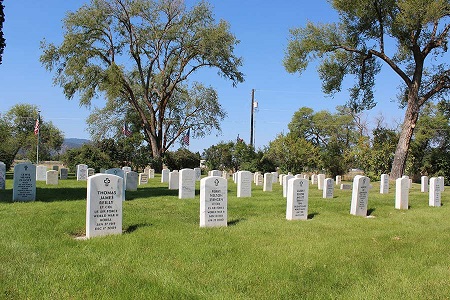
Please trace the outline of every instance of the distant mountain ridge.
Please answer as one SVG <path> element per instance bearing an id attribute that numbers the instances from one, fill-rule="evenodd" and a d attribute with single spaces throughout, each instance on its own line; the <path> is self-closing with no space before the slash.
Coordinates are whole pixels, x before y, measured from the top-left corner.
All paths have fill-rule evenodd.
<path id="1" fill-rule="evenodd" d="M 86 144 L 91 143 L 91 141 L 86 139 L 72 138 L 67 138 L 65 139 L 64 140 L 61 148 L 61 152 L 63 153 L 68 150 L 71 149 L 75 148 L 79 148 L 83 145 Z"/>

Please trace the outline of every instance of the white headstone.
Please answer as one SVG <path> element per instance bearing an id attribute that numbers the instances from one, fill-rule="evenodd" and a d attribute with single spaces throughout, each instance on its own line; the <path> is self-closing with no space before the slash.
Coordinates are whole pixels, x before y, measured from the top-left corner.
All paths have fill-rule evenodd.
<path id="1" fill-rule="evenodd" d="M 47 167 L 44 165 L 39 165 L 37 166 L 36 167 L 36 181 L 46 181 L 46 177 Z"/>
<path id="2" fill-rule="evenodd" d="M 323 198 L 333 198 L 334 196 L 334 180 L 331 178 L 326 178 L 324 181 L 323 194 Z"/>
<path id="3" fill-rule="evenodd" d="M 46 172 L 46 184 L 49 185 L 58 185 L 58 171 L 56 170 L 50 170 Z"/>
<path id="4" fill-rule="evenodd" d="M 278 172 L 271 172 L 272 176 L 273 183 L 276 183 L 278 180 Z"/>
<path id="5" fill-rule="evenodd" d="M 350 214 L 358 216 L 367 216 L 368 196 L 370 182 L 369 178 L 361 175 L 357 175 L 354 177 L 352 195 L 351 207 Z"/>
<path id="6" fill-rule="evenodd" d="M 271 191 L 272 191 L 273 179 L 273 173 L 265 173 L 264 175 L 264 179 L 263 190 L 264 192 Z"/>
<path id="7" fill-rule="evenodd" d="M 170 170 L 168 169 L 162 169 L 161 176 L 161 183 L 168 183 L 169 181 L 169 176 Z"/>
<path id="8" fill-rule="evenodd" d="M 439 176 L 437 177 L 440 181 L 439 185 L 440 184 L 441 193 L 442 192 L 444 192 L 445 180 L 443 176 Z"/>
<path id="9" fill-rule="evenodd" d="M 323 190 L 324 188 L 324 186 L 325 174 L 320 174 L 317 176 L 318 186 L 318 190 Z"/>
<path id="10" fill-rule="evenodd" d="M 61 180 L 65 180 L 68 179 L 68 169 L 66 168 L 60 168 L 60 178 Z"/>
<path id="11" fill-rule="evenodd" d="M 87 179 L 87 199 L 86 222 L 86 237 L 89 238 L 97 236 L 102 236 L 112 234 L 122 234 L 122 210 L 123 190 L 123 179 L 122 177 L 109 174 L 98 174 L 92 176 Z"/>
<path id="12" fill-rule="evenodd" d="M 256 186 L 263 186 L 264 182 L 264 175 L 260 174 L 257 174 L 256 177 L 256 183 L 255 181 Z"/>
<path id="13" fill-rule="evenodd" d="M 195 179 L 196 181 L 200 181 L 201 179 L 201 168 L 194 168 L 195 175 Z"/>
<path id="14" fill-rule="evenodd" d="M 6 167 L 5 163 L 1 162 L 0 163 L 0 190 L 4 190 L 6 185 Z"/>
<path id="15" fill-rule="evenodd" d="M 307 179 L 293 178 L 288 181 L 287 201 L 286 218 L 288 220 L 307 220 L 308 214 L 308 204 L 309 182 Z"/>
<path id="16" fill-rule="evenodd" d="M 109 174 L 118 176 L 122 178 L 123 180 L 122 195 L 123 199 L 121 200 L 125 201 L 125 192 L 126 188 L 125 183 L 125 174 L 123 170 L 119 168 L 113 168 L 105 171 L 105 174 Z"/>
<path id="17" fill-rule="evenodd" d="M 206 227 L 227 226 L 227 180 L 221 177 L 214 176 L 212 177 L 208 177 L 201 179 L 200 184 L 200 227 Z"/>
<path id="18" fill-rule="evenodd" d="M 84 164 L 80 164 L 78 165 L 77 166 L 77 181 L 86 181 L 88 176 L 87 177 L 87 172 L 88 166 Z"/>
<path id="19" fill-rule="evenodd" d="M 442 184 L 440 179 L 435 177 L 430 178 L 429 195 L 429 206 L 438 207 L 442 206 L 441 205 L 441 189 L 440 185 Z"/>
<path id="20" fill-rule="evenodd" d="M 350 184 L 341 184 L 340 189 L 343 190 L 350 190 L 352 189 L 352 185 Z"/>
<path id="21" fill-rule="evenodd" d="M 148 177 L 149 179 L 153 179 L 155 176 L 155 170 L 153 169 L 149 169 L 148 172 Z"/>
<path id="22" fill-rule="evenodd" d="M 293 178 L 295 177 L 292 175 L 285 175 L 283 178 L 283 197 L 285 198 L 287 197 L 288 185 L 288 181 Z"/>
<path id="23" fill-rule="evenodd" d="M 400 178 L 396 179 L 396 187 L 395 204 L 395 208 L 397 209 L 401 209 L 406 210 L 408 209 L 409 201 L 408 200 L 409 196 L 409 178 L 405 177 Z"/>
<path id="24" fill-rule="evenodd" d="M 421 192 L 425 193 L 428 192 L 428 187 L 429 183 L 428 180 L 428 176 L 421 176 Z"/>
<path id="25" fill-rule="evenodd" d="M 282 187 L 283 184 L 283 177 L 287 175 L 285 174 L 281 174 L 278 176 L 279 183 Z"/>
<path id="26" fill-rule="evenodd" d="M 95 169 L 93 168 L 88 168 L 87 171 L 87 176 L 89 177 L 95 175 Z"/>
<path id="27" fill-rule="evenodd" d="M 125 167 L 122 167 L 122 170 L 125 172 L 123 173 L 131 172 L 132 171 L 131 167 L 127 166 L 123 166 Z"/>
<path id="28" fill-rule="evenodd" d="M 381 175 L 380 186 L 380 194 L 388 194 L 389 192 L 389 175 L 387 174 L 383 174 Z"/>
<path id="29" fill-rule="evenodd" d="M 169 173 L 169 184 L 168 188 L 171 190 L 175 190 L 179 189 L 179 172 L 176 170 L 175 170 Z"/>
<path id="30" fill-rule="evenodd" d="M 15 165 L 14 169 L 13 190 L 13 201 L 35 201 L 36 197 L 36 166 L 30 163 L 20 163 Z"/>
<path id="31" fill-rule="evenodd" d="M 342 181 L 342 176 L 341 175 L 337 175 L 336 178 L 336 183 L 335 181 L 336 186 L 340 186 Z"/>
<path id="32" fill-rule="evenodd" d="M 195 171 L 192 169 L 181 169 L 179 173 L 179 199 L 188 199 L 195 198 Z"/>
<path id="33" fill-rule="evenodd" d="M 148 173 L 139 173 L 139 185 L 143 185 L 148 184 L 148 180 L 149 178 Z"/>
<path id="34" fill-rule="evenodd" d="M 210 176 L 221 176 L 222 174 L 223 173 L 219 170 L 212 170 L 210 171 L 209 172 Z"/>
<path id="35" fill-rule="evenodd" d="M 248 171 L 240 171 L 238 172 L 237 181 L 237 197 L 251 197 L 252 173 Z"/>
<path id="36" fill-rule="evenodd" d="M 130 172 L 125 172 L 125 175 L 126 191 L 137 191 L 138 182 L 139 178 L 139 174 L 138 173 L 133 171 L 128 171 Z"/>
<path id="37" fill-rule="evenodd" d="M 304 174 L 304 177 L 303 178 L 309 181 L 309 175 L 308 174 Z"/>
<path id="38" fill-rule="evenodd" d="M 228 172 L 224 170 L 223 172 L 222 170 L 222 177 L 227 180 L 228 180 L 229 176 Z"/>
<path id="39" fill-rule="evenodd" d="M 312 174 L 311 177 L 311 184 L 316 185 L 314 184 L 318 184 L 318 176 L 316 174 Z"/>

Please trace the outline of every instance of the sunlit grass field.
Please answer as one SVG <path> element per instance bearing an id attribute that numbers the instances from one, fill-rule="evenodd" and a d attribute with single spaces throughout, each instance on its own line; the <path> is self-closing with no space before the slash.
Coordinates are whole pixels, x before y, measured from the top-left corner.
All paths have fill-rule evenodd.
<path id="1" fill-rule="evenodd" d="M 228 185 L 228 227 L 216 228 L 199 228 L 199 185 L 195 199 L 181 200 L 157 177 L 134 192 L 127 192 L 127 199 L 123 207 L 123 226 L 124 234 L 83 240 L 75 239 L 85 233 L 86 195 L 86 183 L 73 180 L 60 180 L 58 186 L 46 186 L 44 182 L 37 182 L 37 201 L 29 203 L 12 203 L 12 180 L 8 178 L 6 190 L 0 192 L 0 299 L 450 299 L 450 192 L 448 186 L 442 197 L 443 207 L 428 207 L 428 194 L 420 193 L 420 185 L 414 184 L 409 195 L 409 211 L 394 210 L 395 184 L 391 182 L 390 194 L 379 195 L 379 184 L 374 182 L 369 197 L 369 218 L 350 215 L 351 190 L 335 190 L 335 199 L 322 199 L 322 191 L 318 191 L 316 186 L 310 185 L 308 221 L 289 221 L 285 219 L 286 202 L 282 195 L 282 187 L 274 183 L 274 192 L 263 192 L 261 186 L 253 186 L 252 198 L 236 198 L 236 184 L 229 180 Z"/>

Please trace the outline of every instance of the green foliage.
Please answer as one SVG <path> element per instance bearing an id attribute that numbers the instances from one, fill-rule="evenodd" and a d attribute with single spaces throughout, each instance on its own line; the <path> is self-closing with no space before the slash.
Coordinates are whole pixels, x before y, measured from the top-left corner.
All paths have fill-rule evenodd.
<path id="1" fill-rule="evenodd" d="M 16 104 L 7 111 L 4 115 L 0 116 L 0 126 L 1 131 L 0 135 L 2 143 L 0 143 L 0 160 L 4 159 L 8 169 L 14 159 L 25 159 L 36 162 L 36 151 L 38 139 L 34 132 L 36 121 L 38 117 L 38 107 L 28 104 Z M 43 117 L 40 118 L 39 143 L 39 160 L 49 160 L 56 155 L 61 148 L 64 138 L 62 132 L 50 122 L 45 121 Z"/>
<path id="2" fill-rule="evenodd" d="M 319 155 L 319 149 L 310 142 L 289 132 L 287 135 L 279 134 L 276 139 L 269 143 L 268 151 L 266 152 L 265 157 L 273 161 L 280 167 L 282 171 L 287 172 L 300 173 L 306 171 L 306 170 L 317 169 L 319 161 L 318 159 Z"/>
<path id="3" fill-rule="evenodd" d="M 186 168 L 192 168 L 190 169 L 196 168 L 200 166 L 200 153 L 194 153 L 185 148 L 181 148 L 176 151 L 172 152 L 167 150 L 163 159 L 164 164 L 171 170 L 180 170 Z"/>
<path id="4" fill-rule="evenodd" d="M 67 98 L 71 99 L 76 93 L 80 95 L 80 104 L 89 106 L 93 98 L 104 94 L 106 101 L 106 106 L 97 110 L 89 119 L 90 129 L 96 141 L 111 136 L 104 136 L 120 126 L 116 123 L 129 122 L 125 116 L 132 110 L 138 121 L 135 129 L 143 133 L 141 137 L 151 146 L 153 157 L 161 157 L 189 128 L 192 137 L 202 137 L 214 130 L 220 130 L 220 122 L 226 114 L 218 101 L 217 93 L 210 87 L 205 87 L 199 83 L 188 82 L 190 75 L 204 68 L 214 68 L 222 76 L 232 81 L 234 85 L 243 81 L 243 75 L 238 69 L 242 64 L 241 58 L 234 55 L 234 48 L 238 41 L 229 31 L 229 24 L 224 21 L 215 22 L 210 6 L 205 2 L 201 2 L 187 9 L 182 1 L 133 0 L 129 1 L 99 0 L 91 2 L 75 11 L 68 13 L 64 20 L 64 40 L 59 46 L 42 41 L 43 54 L 40 59 L 47 70 L 55 72 L 54 83 L 62 87 Z M 110 115 L 116 116 L 110 125 Z"/>
<path id="5" fill-rule="evenodd" d="M 399 76 L 402 91 L 399 101 L 401 105 L 407 108 L 391 169 L 392 178 L 401 177 L 405 168 L 411 140 L 420 110 L 426 102 L 435 99 L 447 98 L 450 87 L 450 67 L 445 58 L 450 27 L 447 21 L 450 10 L 448 0 L 393 0 L 383 1 L 361 0 L 332 0 L 331 3 L 340 16 L 339 22 L 334 24 L 315 24 L 309 23 L 303 28 L 292 29 L 284 63 L 286 70 L 292 73 L 304 71 L 310 62 L 317 59 L 321 60 L 318 70 L 324 92 L 332 94 L 340 91 L 343 80 L 348 75 L 355 78 L 355 84 L 349 89 L 350 97 L 347 106 L 355 112 L 373 108 L 376 104 L 373 93 L 376 75 L 381 71 L 381 64 L 386 65 Z M 395 43 L 396 48 L 389 47 Z"/>
<path id="6" fill-rule="evenodd" d="M 81 147 L 67 150 L 62 156 L 61 158 L 65 165 L 72 171 L 76 171 L 76 165 L 81 164 L 85 164 L 99 172 L 101 168 L 107 169 L 112 168 L 118 166 L 111 161 L 109 156 L 96 146 L 92 144 L 85 144 Z"/>

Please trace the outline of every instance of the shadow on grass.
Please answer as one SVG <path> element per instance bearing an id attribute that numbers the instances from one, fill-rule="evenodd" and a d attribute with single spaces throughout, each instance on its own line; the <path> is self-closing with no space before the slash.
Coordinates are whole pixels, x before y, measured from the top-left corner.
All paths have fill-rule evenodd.
<path id="1" fill-rule="evenodd" d="M 239 222 L 247 220 L 244 218 L 240 218 L 242 219 L 237 219 L 229 221 L 227 223 L 228 226 L 234 226 L 238 224 Z"/>
<path id="2" fill-rule="evenodd" d="M 86 200 L 87 194 L 87 189 L 83 187 L 68 187 L 48 188 L 36 187 L 36 201 L 41 202 L 71 201 Z M 144 188 L 140 188 L 136 191 L 126 191 L 126 201 L 131 201 L 136 199 L 146 197 L 144 198 L 166 196 L 178 196 L 178 190 L 170 190 L 164 187 L 148 187 Z M 13 192 L 12 189 L 0 190 L 0 203 L 13 203 L 12 196 Z"/>
<path id="3" fill-rule="evenodd" d="M 145 227 L 153 226 L 153 224 L 147 223 L 139 223 L 141 224 L 136 224 L 128 226 L 123 232 L 126 234 L 132 233 L 133 232 L 140 228 Z"/>
<path id="4" fill-rule="evenodd" d="M 318 212 L 314 212 L 312 213 L 307 215 L 307 219 L 313 219 L 316 215 L 320 215 L 319 214 Z"/>
<path id="5" fill-rule="evenodd" d="M 367 216 L 369 216 L 377 209 L 373 208 L 370 208 L 372 209 L 368 209 L 367 212 Z"/>

